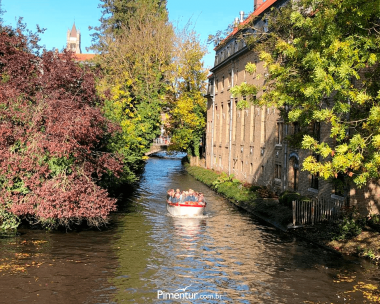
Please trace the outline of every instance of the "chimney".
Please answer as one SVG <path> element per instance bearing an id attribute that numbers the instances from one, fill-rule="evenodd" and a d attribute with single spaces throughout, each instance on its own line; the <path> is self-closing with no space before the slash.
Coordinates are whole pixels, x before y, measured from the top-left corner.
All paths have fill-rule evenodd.
<path id="1" fill-rule="evenodd" d="M 237 16 L 234 20 L 234 27 L 238 27 L 239 23 L 239 19 Z"/>
<path id="2" fill-rule="evenodd" d="M 244 20 L 244 11 L 240 11 L 240 22 L 241 24 Z"/>
<path id="3" fill-rule="evenodd" d="M 256 10 L 262 5 L 264 1 L 262 0 L 254 0 L 254 12 Z"/>

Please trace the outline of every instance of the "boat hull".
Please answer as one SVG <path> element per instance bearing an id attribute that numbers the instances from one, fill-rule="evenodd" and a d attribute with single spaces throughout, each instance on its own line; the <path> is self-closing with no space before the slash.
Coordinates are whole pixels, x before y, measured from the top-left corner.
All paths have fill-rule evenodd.
<path id="1" fill-rule="evenodd" d="M 203 215 L 206 205 L 200 205 L 196 203 L 190 202 L 193 204 L 183 203 L 172 203 L 168 201 L 167 202 L 167 209 L 170 214 L 174 216 L 187 216 L 191 217 Z"/>

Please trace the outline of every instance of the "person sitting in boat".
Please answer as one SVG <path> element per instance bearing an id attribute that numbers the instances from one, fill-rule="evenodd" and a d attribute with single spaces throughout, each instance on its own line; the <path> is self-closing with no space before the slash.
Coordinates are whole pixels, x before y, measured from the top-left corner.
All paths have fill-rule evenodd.
<path id="1" fill-rule="evenodd" d="M 180 194 L 181 193 L 176 193 L 174 197 L 173 197 L 171 202 L 176 204 L 180 202 L 181 201 Z"/>
<path id="2" fill-rule="evenodd" d="M 198 200 L 198 204 L 201 205 L 205 205 L 205 200 L 203 194 L 204 193 L 199 193 Z"/>
<path id="3" fill-rule="evenodd" d="M 188 201 L 188 191 L 183 191 L 182 194 L 181 198 L 181 202 L 185 202 Z"/>
<path id="4" fill-rule="evenodd" d="M 173 198 L 174 200 L 175 194 L 174 189 L 170 189 L 168 192 L 168 197 L 169 195 L 168 200 L 170 202 L 172 202 Z"/>
<path id="5" fill-rule="evenodd" d="M 194 195 L 194 190 L 190 189 L 189 188 L 189 193 L 187 201 L 195 202 L 196 200 L 195 196 Z"/>
<path id="6" fill-rule="evenodd" d="M 194 193 L 195 200 L 193 201 L 198 202 L 199 193 L 197 192 Z"/>

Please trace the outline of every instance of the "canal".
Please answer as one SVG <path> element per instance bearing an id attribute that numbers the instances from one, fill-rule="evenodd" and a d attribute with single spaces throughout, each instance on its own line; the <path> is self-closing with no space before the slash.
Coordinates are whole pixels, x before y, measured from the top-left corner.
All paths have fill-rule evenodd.
<path id="1" fill-rule="evenodd" d="M 379 287 L 380 273 L 377 267 L 363 260 L 342 258 L 302 240 L 281 232 L 236 208 L 185 172 L 179 159 L 150 158 L 147 163 L 144 175 L 136 190 L 125 196 L 118 212 L 112 215 L 112 222 L 108 228 L 98 231 L 47 232 L 39 230 L 21 230 L 20 237 L 0 239 L 0 303 L 178 303 L 377 303 L 379 299 Z M 189 219 L 168 217 L 165 205 L 166 192 L 167 188 L 195 189 L 204 193 L 208 203 L 204 217 Z M 171 294 L 194 299 L 173 300 L 169 298 Z"/>

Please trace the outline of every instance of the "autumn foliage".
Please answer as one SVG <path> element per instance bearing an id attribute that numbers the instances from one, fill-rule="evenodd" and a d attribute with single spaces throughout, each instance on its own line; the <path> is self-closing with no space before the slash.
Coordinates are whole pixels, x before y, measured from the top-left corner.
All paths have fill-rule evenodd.
<path id="1" fill-rule="evenodd" d="M 19 218 L 26 218 L 33 222 L 49 226 L 62 225 L 66 226 L 86 220 L 90 225 L 98 225 L 105 222 L 110 212 L 115 209 L 115 199 L 108 197 L 108 193 L 97 184 L 104 174 L 118 174 L 121 169 L 121 161 L 115 156 L 106 152 L 104 138 L 115 129 L 102 115 L 98 106 L 100 102 L 96 97 L 94 75 L 73 61 L 71 52 L 58 55 L 53 52 L 45 52 L 39 57 L 30 52 L 28 38 L 19 31 L 2 30 L 0 34 L 0 221 L 3 229 L 17 224 Z"/>

